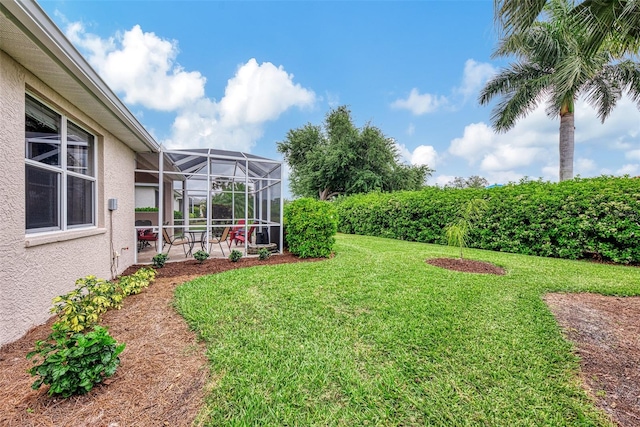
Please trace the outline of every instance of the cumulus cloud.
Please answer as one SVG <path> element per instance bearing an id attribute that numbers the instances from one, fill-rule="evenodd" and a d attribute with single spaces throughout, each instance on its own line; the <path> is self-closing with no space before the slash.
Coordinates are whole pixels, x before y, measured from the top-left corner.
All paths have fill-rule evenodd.
<path id="1" fill-rule="evenodd" d="M 125 103 L 161 111 L 175 111 L 177 114 L 172 126 L 172 134 L 162 143 L 169 148 L 204 147 L 249 151 L 263 134 L 264 123 L 278 119 L 280 115 L 292 107 L 305 108 L 313 105 L 317 99 L 315 93 L 294 82 L 294 76 L 286 72 L 284 68 L 268 62 L 259 63 L 253 58 L 239 66 L 234 76 L 227 81 L 223 97 L 218 101 L 204 97 L 206 79 L 199 71 L 186 71 L 177 62 L 178 42 L 164 39 L 153 33 L 145 32 L 137 25 L 130 29 L 107 39 L 86 32 L 82 23 L 68 23 L 66 33 L 70 40 L 84 52 L 91 64 L 112 89 L 122 94 Z"/>
<path id="2" fill-rule="evenodd" d="M 412 88 L 408 96 L 405 98 L 398 99 L 391 103 L 391 108 L 408 110 L 414 115 L 418 116 L 434 112 L 444 107 L 450 107 L 455 110 L 455 95 L 462 95 L 463 99 L 456 101 L 464 103 L 470 98 L 475 96 L 488 79 L 495 75 L 497 71 L 491 64 L 478 62 L 472 59 L 468 59 L 465 63 L 462 79 L 460 86 L 453 88 L 451 92 L 448 96 L 425 93 L 421 94 L 418 88 Z"/>
<path id="3" fill-rule="evenodd" d="M 269 62 L 258 64 L 256 60 L 252 58 L 245 64 L 240 66 L 235 76 L 228 81 L 224 96 L 219 102 L 221 121 L 233 125 L 237 125 L 241 123 L 252 124 L 261 123 L 275 119 L 286 110 L 292 106 L 306 107 L 312 105 L 315 100 L 315 93 L 303 88 L 298 84 L 293 83 L 293 75 L 286 72 L 282 66 L 278 67 Z"/>
<path id="4" fill-rule="evenodd" d="M 480 63 L 472 59 L 468 59 L 465 63 L 462 82 L 461 86 L 456 89 L 456 92 L 464 96 L 465 100 L 476 95 L 489 79 L 493 77 L 497 73 L 497 69 L 488 63 Z"/>
<path id="5" fill-rule="evenodd" d="M 448 153 L 465 159 L 469 165 L 480 167 L 480 173 L 497 179 L 500 175 L 515 181 L 525 175 L 536 175 L 535 171 L 540 171 L 543 179 L 558 180 L 558 143 L 559 121 L 550 118 L 546 115 L 544 106 L 540 106 L 519 122 L 507 133 L 496 134 L 487 124 L 482 122 L 469 124 L 465 128 L 462 136 L 452 140 L 448 149 Z M 576 129 L 575 140 L 577 153 L 581 146 L 586 147 L 592 144 L 595 149 L 611 149 L 625 152 L 625 157 L 629 160 L 640 160 L 640 150 L 630 148 L 637 148 L 640 143 L 640 127 L 639 114 L 633 102 L 624 97 L 605 123 L 600 123 L 594 110 L 581 98 L 576 104 Z M 577 157 L 574 162 L 574 174 L 584 176 L 592 176 L 608 169 L 599 169 L 594 160 L 584 157 Z M 634 173 L 635 162 L 619 168 L 616 174 Z"/>
<path id="6" fill-rule="evenodd" d="M 198 147 L 211 147 L 244 151 L 250 151 L 254 144 L 263 134 L 263 123 L 275 120 L 285 111 L 293 107 L 305 108 L 314 104 L 316 98 L 314 92 L 293 83 L 293 75 L 289 74 L 281 67 L 277 67 L 268 62 L 260 64 L 253 58 L 246 63 L 240 66 L 234 77 L 228 80 L 224 97 L 218 102 L 207 99 L 203 99 L 181 110 L 173 124 L 173 136 L 163 143 L 171 148 Z"/>
<path id="7" fill-rule="evenodd" d="M 81 23 L 76 22 L 68 25 L 66 33 L 70 40 L 87 53 L 88 60 L 110 87 L 116 91 L 124 93 L 124 101 L 130 105 L 141 105 L 147 108 L 163 111 L 173 111 L 190 103 L 204 96 L 205 77 L 196 71 L 186 71 L 175 61 L 178 54 L 178 42 L 163 39 L 151 32 L 143 32 L 140 26 L 136 25 L 131 29 L 105 40 L 95 35 L 87 33 Z"/>
<path id="8" fill-rule="evenodd" d="M 625 153 L 625 157 L 630 160 L 640 160 L 640 149 L 635 149 L 637 150 L 631 150 Z"/>
<path id="9" fill-rule="evenodd" d="M 425 145 L 421 145 L 415 148 L 411 156 L 411 165 L 426 165 L 433 169 L 437 163 L 438 157 L 437 152 L 433 146 Z"/>
<path id="10" fill-rule="evenodd" d="M 582 176 L 589 176 L 597 170 L 597 166 L 594 160 L 586 158 L 577 158 L 574 163 L 574 174 Z"/>
<path id="11" fill-rule="evenodd" d="M 640 172 L 640 165 L 638 164 L 625 164 L 620 168 L 616 171 L 616 175 L 628 175 L 635 176 L 639 174 Z"/>
<path id="12" fill-rule="evenodd" d="M 418 88 L 413 88 L 406 99 L 398 99 L 391 104 L 391 107 L 395 109 L 405 109 L 411 111 L 412 114 L 417 115 L 422 115 L 436 110 L 447 103 L 447 99 L 445 97 L 426 93 L 424 94 L 420 94 Z"/>
<path id="13" fill-rule="evenodd" d="M 436 176 L 435 177 L 435 185 L 442 187 L 443 187 L 451 182 L 456 178 L 455 176 L 447 175 L 438 175 Z"/>

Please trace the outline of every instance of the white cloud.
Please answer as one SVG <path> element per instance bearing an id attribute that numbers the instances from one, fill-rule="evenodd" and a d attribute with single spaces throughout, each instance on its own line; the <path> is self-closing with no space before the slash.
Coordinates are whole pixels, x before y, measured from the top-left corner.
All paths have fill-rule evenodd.
<path id="1" fill-rule="evenodd" d="M 442 187 L 443 187 L 451 182 L 456 178 L 455 176 L 447 175 L 437 175 L 439 176 L 435 176 L 435 185 Z"/>
<path id="2" fill-rule="evenodd" d="M 594 160 L 585 158 L 577 158 L 574 163 L 574 174 L 582 176 L 589 176 L 597 170 L 597 166 Z"/>
<path id="3" fill-rule="evenodd" d="M 472 59 L 468 59 L 465 63 L 463 74 L 462 84 L 455 91 L 463 95 L 465 100 L 477 94 L 487 81 L 497 73 L 497 69 L 488 63 L 479 63 Z"/>
<path id="4" fill-rule="evenodd" d="M 411 156 L 411 165 L 426 165 L 433 169 L 437 163 L 438 157 L 437 152 L 433 146 L 421 145 L 415 148 Z"/>
<path id="5" fill-rule="evenodd" d="M 638 164 L 626 164 L 616 171 L 616 175 L 628 175 L 635 176 L 639 174 L 640 172 L 640 165 Z"/>
<path id="6" fill-rule="evenodd" d="M 640 160 L 640 149 L 635 149 L 637 150 L 632 150 L 625 153 L 625 158 L 629 159 L 630 160 Z"/>
<path id="7" fill-rule="evenodd" d="M 263 123 L 275 120 L 286 110 L 293 107 L 305 108 L 312 105 L 316 98 L 314 92 L 293 83 L 293 75 L 288 74 L 282 67 L 276 67 L 270 62 L 259 64 L 254 58 L 239 67 L 235 76 L 228 81 L 224 97 L 218 102 L 204 98 L 181 110 L 173 124 L 173 133 L 170 139 L 164 142 L 170 148 L 199 147 L 210 147 L 243 151 L 250 151 L 255 143 L 263 134 Z"/>
<path id="8" fill-rule="evenodd" d="M 448 151 L 453 155 L 462 157 L 469 161 L 470 164 L 474 164 L 488 151 L 494 146 L 494 141 L 496 135 L 489 126 L 481 122 L 479 123 L 473 123 L 465 127 L 462 137 L 452 140 Z"/>
<path id="9" fill-rule="evenodd" d="M 220 101 L 220 116 L 223 122 L 235 126 L 241 124 L 256 124 L 276 119 L 281 114 L 292 106 L 304 107 L 311 106 L 315 100 L 315 94 L 311 91 L 303 88 L 298 84 L 293 84 L 293 75 L 286 72 L 282 66 L 278 67 L 269 62 L 259 64 L 253 57 L 245 64 L 240 67 L 234 77 L 228 81 L 224 96 Z"/>
<path id="10" fill-rule="evenodd" d="M 70 40 L 84 52 L 91 64 L 112 89 L 123 94 L 125 103 L 162 111 L 176 111 L 177 115 L 173 123 L 171 136 L 162 142 L 169 148 L 204 147 L 248 151 L 263 134 L 263 127 L 266 122 L 278 119 L 281 114 L 292 107 L 304 108 L 313 105 L 316 100 L 316 93 L 293 82 L 293 75 L 269 62 L 259 63 L 253 58 L 239 66 L 235 76 L 228 80 L 222 99 L 218 102 L 204 96 L 205 77 L 198 71 L 185 71 L 176 61 L 178 50 L 178 41 L 169 41 L 151 33 L 145 32 L 137 25 L 129 30 L 106 39 L 87 33 L 81 23 L 68 23 L 66 34 Z"/>
<path id="11" fill-rule="evenodd" d="M 445 97 L 426 93 L 424 94 L 420 94 L 417 88 L 413 88 L 406 99 L 398 99 L 391 104 L 391 107 L 395 109 L 405 109 L 410 111 L 415 115 L 421 115 L 435 111 L 440 107 L 447 104 L 447 100 Z"/>
<path id="12" fill-rule="evenodd" d="M 86 33 L 83 24 L 76 22 L 68 25 L 66 33 L 70 40 L 86 52 L 88 60 L 109 86 L 117 92 L 122 92 L 126 103 L 132 105 L 141 105 L 148 108 L 163 111 L 173 111 L 190 103 L 204 96 L 205 77 L 196 71 L 186 72 L 176 61 L 179 43 L 160 38 L 153 33 L 143 32 L 138 24 L 131 29 L 105 40 L 95 35 Z"/>

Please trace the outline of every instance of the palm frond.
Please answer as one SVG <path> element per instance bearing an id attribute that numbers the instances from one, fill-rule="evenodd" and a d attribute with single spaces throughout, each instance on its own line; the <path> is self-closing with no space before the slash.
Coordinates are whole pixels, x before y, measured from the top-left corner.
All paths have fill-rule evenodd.
<path id="1" fill-rule="evenodd" d="M 548 0 L 494 0 L 494 5 L 495 15 L 497 23 L 507 35 L 521 32 L 530 26 L 536 19 Z"/>
<path id="2" fill-rule="evenodd" d="M 622 93 L 620 86 L 614 78 L 612 78 L 610 67 L 607 67 L 604 71 L 588 82 L 584 87 L 584 92 L 586 92 L 586 99 L 589 104 L 597 110 L 597 115 L 603 123 L 613 110 L 621 97 Z"/>

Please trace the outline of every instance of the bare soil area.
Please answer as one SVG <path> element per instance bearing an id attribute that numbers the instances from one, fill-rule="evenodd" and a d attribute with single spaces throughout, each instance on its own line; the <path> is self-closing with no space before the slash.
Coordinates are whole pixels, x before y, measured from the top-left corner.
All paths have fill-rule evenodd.
<path id="1" fill-rule="evenodd" d="M 30 386 L 34 379 L 26 371 L 32 364 L 24 357 L 37 340 L 46 338 L 50 331 L 50 323 L 36 327 L 19 340 L 0 348 L 0 426 L 98 426 L 103 427 L 156 426 L 189 426 L 194 423 L 208 387 L 216 386 L 216 375 L 208 371 L 204 347 L 172 307 L 174 289 L 179 284 L 199 276 L 252 265 L 297 262 L 301 260 L 289 254 L 273 256 L 266 261 L 245 257 L 235 264 L 225 259 L 206 260 L 202 266 L 195 261 L 170 263 L 158 271 L 157 280 L 139 295 L 127 297 L 123 309 L 109 311 L 102 320 L 114 337 L 127 345 L 121 356 L 121 366 L 112 378 L 86 395 L 63 399 L 48 397 L 46 387 L 32 391 Z M 582 360 L 582 380 L 597 404 L 620 426 L 629 427 L 640 425 L 640 326 L 638 322 L 640 311 L 640 298 L 619 298 L 585 294 L 549 294 L 545 299 Z M 478 264 L 464 262 L 468 271 L 501 274 Z M 140 267 L 135 265 L 125 273 L 131 273 Z"/>
<path id="2" fill-rule="evenodd" d="M 589 394 L 593 397 L 598 407 L 605 411 L 616 424 L 627 427 L 640 426 L 640 297 L 611 297 L 585 293 L 581 294 L 548 294 L 544 299 L 561 326 L 567 339 L 574 343 L 576 352 L 581 359 L 582 381 Z"/>

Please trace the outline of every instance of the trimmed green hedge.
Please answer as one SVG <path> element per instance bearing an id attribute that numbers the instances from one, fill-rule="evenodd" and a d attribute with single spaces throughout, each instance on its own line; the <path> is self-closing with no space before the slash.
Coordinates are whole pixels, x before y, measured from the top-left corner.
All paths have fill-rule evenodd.
<path id="1" fill-rule="evenodd" d="M 443 229 L 455 219 L 460 206 L 471 198 L 484 198 L 489 208 L 470 233 L 468 246 L 491 250 L 571 259 L 594 258 L 626 264 L 640 264 L 640 178 L 599 177 L 590 179 L 578 179 L 557 183 L 534 181 L 488 189 L 445 189 L 430 187 L 414 192 L 372 193 L 341 198 L 335 203 L 339 216 L 339 232 L 368 235 L 431 243 L 446 244 Z"/>
<path id="2" fill-rule="evenodd" d="M 328 202 L 315 200 L 310 198 L 301 198 L 286 204 L 283 213 L 288 247 L 290 252 L 303 258 L 316 257 L 329 257 L 332 252 L 337 230 L 337 213 L 334 206 Z"/>

